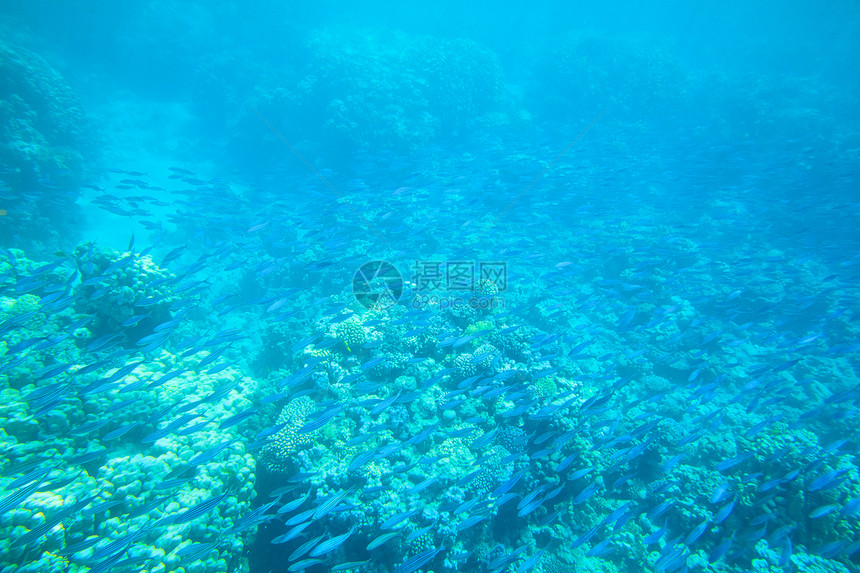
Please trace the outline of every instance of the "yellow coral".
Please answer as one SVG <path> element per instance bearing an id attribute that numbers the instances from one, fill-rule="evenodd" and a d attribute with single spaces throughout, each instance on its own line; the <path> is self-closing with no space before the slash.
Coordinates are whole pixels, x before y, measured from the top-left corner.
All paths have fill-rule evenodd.
<path id="1" fill-rule="evenodd" d="M 554 378 L 550 376 L 546 376 L 536 380 L 533 384 L 535 390 L 541 397 L 550 398 L 558 393 L 558 388 Z"/>
<path id="2" fill-rule="evenodd" d="M 361 322 L 356 316 L 336 325 L 335 330 L 337 337 L 343 340 L 344 344 L 349 352 L 353 352 L 353 349 L 358 350 L 367 340 L 367 335 Z"/>
<path id="3" fill-rule="evenodd" d="M 480 333 L 487 334 L 495 328 L 491 321 L 479 321 L 475 323 L 468 325 L 465 331 L 465 335 L 470 335 Z M 483 343 L 483 336 L 477 336 L 469 343 L 472 348 L 475 348 Z"/>
<path id="4" fill-rule="evenodd" d="M 26 294 L 17 298 L 8 310 L 8 313 L 13 316 L 17 316 L 36 311 L 40 309 L 40 297 L 32 294 Z M 37 330 L 41 328 L 47 320 L 43 314 L 36 314 L 24 322 L 25 329 L 33 330 Z"/>
<path id="5" fill-rule="evenodd" d="M 32 294 L 26 294 L 16 299 L 9 312 L 14 315 L 18 315 L 33 311 L 38 310 L 40 302 L 40 297 Z"/>

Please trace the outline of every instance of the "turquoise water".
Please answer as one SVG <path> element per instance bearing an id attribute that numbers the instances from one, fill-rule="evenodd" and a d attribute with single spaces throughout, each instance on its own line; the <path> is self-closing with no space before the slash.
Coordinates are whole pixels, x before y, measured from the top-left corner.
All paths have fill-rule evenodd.
<path id="1" fill-rule="evenodd" d="M 860 571 L 858 287 L 860 283 L 858 77 L 854 64 L 860 20 L 852 4 L 688 6 L 683 4 L 531 5 L 243 4 L 167 2 L 32 3 L 2 8 L 0 47 L 0 571 L 5 572 L 546 572 Z"/>

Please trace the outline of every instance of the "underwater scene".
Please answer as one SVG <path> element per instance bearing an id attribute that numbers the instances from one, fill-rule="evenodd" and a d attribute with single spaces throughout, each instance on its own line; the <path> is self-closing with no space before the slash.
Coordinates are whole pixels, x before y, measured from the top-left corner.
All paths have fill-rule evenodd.
<path id="1" fill-rule="evenodd" d="M 455 573 L 847 573 L 860 571 L 860 13 L 855 1 L 725 2 L 342 2 L 143 0 L 135 2 L 29 0 L 2 3 L 0 18 L 0 573 Z"/>

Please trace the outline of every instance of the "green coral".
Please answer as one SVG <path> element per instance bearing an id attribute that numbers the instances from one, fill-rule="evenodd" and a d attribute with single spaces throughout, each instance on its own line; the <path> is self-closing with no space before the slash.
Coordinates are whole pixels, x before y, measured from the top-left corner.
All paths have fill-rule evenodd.
<path id="1" fill-rule="evenodd" d="M 472 359 L 478 371 L 485 371 L 491 368 L 499 355 L 498 349 L 494 346 L 490 344 L 484 344 L 475 349 Z"/>
<path id="2" fill-rule="evenodd" d="M 15 510 L 12 521 L 0 520 L 0 535 L 7 539 L 15 539 L 57 512 L 94 492 L 100 492 L 93 504 L 111 501 L 121 503 L 99 520 L 87 511 L 72 515 L 40 542 L 41 556 L 30 560 L 40 567 L 53 567 L 48 560 L 61 549 L 98 534 L 100 540 L 93 548 L 65 557 L 66 570 L 74 570 L 88 563 L 95 550 L 131 533 L 142 530 L 153 520 L 180 513 L 221 491 L 231 491 L 223 506 L 195 521 L 192 526 L 167 526 L 161 529 L 157 538 L 143 537 L 129 550 L 154 561 L 152 570 L 175 571 L 183 564 L 174 551 L 188 542 L 205 542 L 217 539 L 247 510 L 254 488 L 254 461 L 240 443 L 233 444 L 217 457 L 197 466 L 190 482 L 174 488 L 170 500 L 151 507 L 149 512 L 133 517 L 128 513 L 149 505 L 164 494 L 153 489 L 173 472 L 185 471 L 188 460 L 239 436 L 242 426 L 233 426 L 225 431 L 218 428 L 218 423 L 251 403 L 234 388 L 217 402 L 205 402 L 200 399 L 234 380 L 239 374 L 228 369 L 214 376 L 196 375 L 188 372 L 153 390 L 141 390 L 138 383 L 191 363 L 162 352 L 156 359 L 138 367 L 123 380 L 124 385 L 56 407 L 49 415 L 57 421 L 49 425 L 41 421 L 38 437 L 16 429 L 17 443 L 5 448 L 18 464 L 51 454 L 54 467 L 49 480 L 68 484 L 49 493 L 34 493 Z M 214 421 L 192 434 L 171 432 L 158 439 L 143 453 L 134 453 L 123 443 L 103 440 L 104 452 L 94 473 L 83 472 L 75 465 L 62 463 L 66 458 L 88 451 L 87 442 L 98 440 L 93 431 L 103 434 L 129 423 L 143 424 L 163 403 L 188 404 L 184 411 L 196 412 Z M 116 409 L 108 425 L 88 431 L 51 431 L 52 424 L 79 429 L 98 419 L 86 412 L 102 412 L 131 398 L 136 407 Z M 3 425 L 6 430 L 15 429 L 13 407 L 27 407 L 18 393 L 6 390 L 3 416 L 11 423 Z M 233 533 L 232 548 L 221 559 L 233 559 L 241 550 L 241 539 Z M 146 433 L 170 424 L 172 416 L 146 428 Z M 255 384 L 249 379 L 239 377 L 243 387 L 253 393 Z M 86 374 L 80 382 L 85 385 L 100 375 Z M 9 478 L 0 478 L 0 485 L 5 485 Z"/>
<path id="3" fill-rule="evenodd" d="M 477 371 L 477 366 L 472 362 L 473 356 L 471 353 L 464 353 L 455 357 L 453 361 L 453 367 L 457 375 L 462 378 L 466 378 L 474 375 Z"/>
<path id="4" fill-rule="evenodd" d="M 305 395 L 292 401 L 284 407 L 278 417 L 276 424 L 285 426 L 271 437 L 262 452 L 263 463 L 270 472 L 277 473 L 284 473 L 290 471 L 292 464 L 292 456 L 297 450 L 310 444 L 309 433 L 301 434 L 297 431 L 306 423 L 306 418 L 314 409 L 315 405 L 313 400 Z"/>
<path id="5" fill-rule="evenodd" d="M 838 561 L 807 553 L 801 550 L 792 554 L 790 558 L 792 565 L 798 573 L 849 573 L 849 569 Z M 769 547 L 767 540 L 760 540 L 755 546 L 755 552 L 759 557 L 752 560 L 752 566 L 755 571 L 761 571 L 777 573 L 781 573 L 786 570 L 780 564 L 782 551 Z"/>
<path id="6" fill-rule="evenodd" d="M 492 333 L 495 329 L 493 322 L 488 320 L 478 321 L 467 326 L 464 333 L 465 336 L 478 335 L 469 343 L 473 348 L 480 345 L 484 337 Z"/>
<path id="7" fill-rule="evenodd" d="M 33 346 L 16 353 L 20 363 L 0 374 L 0 444 L 6 455 L 0 463 L 0 489 L 7 490 L 24 463 L 46 468 L 45 483 L 57 484 L 49 491 L 36 491 L 0 518 L 0 568 L 18 567 L 19 571 L 82 571 L 94 566 L 93 552 L 132 533 L 145 532 L 154 520 L 181 513 L 213 495 L 229 491 L 224 504 L 187 525 L 159 527 L 157 536 L 144 534 L 128 549 L 129 556 L 147 559 L 149 571 L 176 571 L 186 566 L 176 552 L 179 547 L 220 539 L 224 544 L 194 566 L 202 572 L 222 561 L 221 571 L 238 567 L 244 541 L 238 533 L 225 534 L 249 508 L 255 482 L 255 461 L 243 446 L 254 438 L 251 419 L 222 429 L 220 424 L 235 413 L 249 408 L 258 385 L 229 367 L 216 374 L 194 373 L 195 357 L 181 359 L 163 350 L 153 354 L 143 365 L 130 358 L 71 378 L 34 380 L 33 373 L 68 362 L 72 373 L 87 361 L 72 337 L 62 337 L 75 317 L 69 308 L 53 314 L 38 311 L 39 322 L 27 321 L 6 335 L 7 348 L 24 340 L 44 338 L 57 341 L 43 350 Z M 97 494 L 84 511 L 72 513 L 37 541 L 22 542 L 20 537 L 91 494 Z M 3 316 L 18 315 L 41 307 L 38 295 L 24 295 L 3 300 Z M 52 402 L 39 398 L 68 382 L 76 397 Z M 229 443 L 218 455 L 189 469 L 186 464 L 194 457 Z M 145 388 L 147 382 L 183 368 L 184 373 L 155 388 Z M 134 366 L 123 378 L 101 388 L 101 380 L 126 366 Z M 62 550 L 89 539 L 98 539 L 96 545 L 71 555 Z M 155 487 L 179 474 L 189 479 L 161 492 Z M 16 252 L 16 267 L 31 269 L 39 265 Z M 159 436 L 181 416 L 180 412 L 197 417 Z M 108 438 L 108 434 L 128 427 L 134 439 Z M 151 441 L 142 452 L 137 438 L 152 434 Z M 106 502 L 119 503 L 99 513 L 95 507 Z M 80 456 L 92 453 L 100 454 L 86 462 L 78 461 Z M 131 513 L 146 506 L 150 510 L 135 516 Z M 166 403 L 177 407 L 173 413 L 163 409 Z M 183 431 L 202 421 L 191 433 Z M 162 503 L 150 505 L 167 494 Z M 9 541 L 19 539 L 19 544 L 10 546 Z M 78 392 L 98 388 L 98 392 Z"/>
<path id="8" fill-rule="evenodd" d="M 140 255 L 133 253 L 123 253 L 89 244 L 82 244 L 75 248 L 74 254 L 81 272 L 82 283 L 75 287 L 75 307 L 78 312 L 95 315 L 95 320 L 92 329 L 96 335 L 122 330 L 122 323 L 131 317 L 148 312 L 154 325 L 170 319 L 169 305 L 174 300 L 171 284 L 173 277 L 168 271 L 158 267 L 149 255 Z M 150 304 L 149 300 L 156 300 L 156 304 Z M 130 256 L 128 263 L 122 264 Z"/>
<path id="9" fill-rule="evenodd" d="M 558 387 L 553 376 L 545 376 L 533 382 L 533 387 L 539 396 L 545 399 L 548 399 L 558 394 Z"/>
<path id="10" fill-rule="evenodd" d="M 498 287 L 494 281 L 485 278 L 477 281 L 475 285 L 475 293 L 477 296 L 488 297 L 492 297 L 500 292 Z"/>
<path id="11" fill-rule="evenodd" d="M 354 316 L 336 325 L 334 330 L 337 337 L 343 341 L 346 347 L 349 352 L 358 352 L 363 344 L 367 341 L 367 334 L 363 325 L 358 317 Z"/>

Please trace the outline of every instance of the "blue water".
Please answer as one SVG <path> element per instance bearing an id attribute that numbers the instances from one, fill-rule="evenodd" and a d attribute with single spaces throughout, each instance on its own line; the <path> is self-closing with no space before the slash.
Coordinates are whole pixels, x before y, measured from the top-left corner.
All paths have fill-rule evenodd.
<path id="1" fill-rule="evenodd" d="M 852 2 L 731 3 L 471 4 L 152 2 L 35 2 L 4 5 L 0 24 L 0 571 L 5 572 L 539 572 L 860 572 L 858 316 L 860 132 L 858 125 L 860 18 Z"/>

